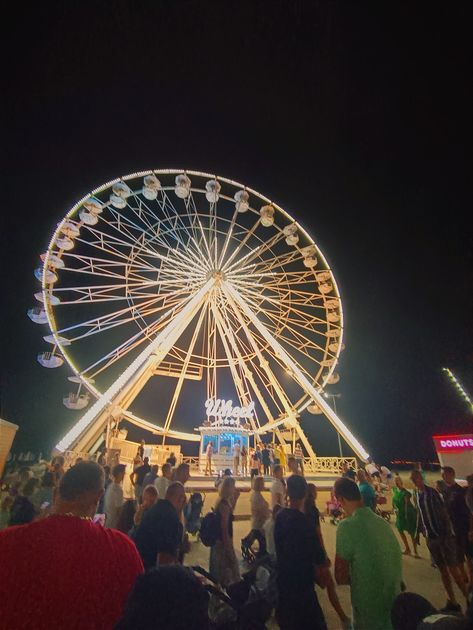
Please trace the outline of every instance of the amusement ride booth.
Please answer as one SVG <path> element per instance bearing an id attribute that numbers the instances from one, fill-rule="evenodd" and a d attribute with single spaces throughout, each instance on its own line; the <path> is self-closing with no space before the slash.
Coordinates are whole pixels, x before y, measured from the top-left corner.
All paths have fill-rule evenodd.
<path id="1" fill-rule="evenodd" d="M 208 399 L 205 404 L 207 417 L 202 426 L 198 428 L 201 438 L 199 452 L 199 471 L 204 473 L 207 461 L 206 452 L 210 442 L 213 448 L 212 461 L 212 467 L 218 471 L 222 471 L 228 468 L 233 470 L 233 448 L 237 443 L 242 449 L 244 445 L 248 453 L 250 444 L 251 426 L 248 419 L 253 419 L 254 401 L 246 407 L 233 406 L 233 401 Z"/>

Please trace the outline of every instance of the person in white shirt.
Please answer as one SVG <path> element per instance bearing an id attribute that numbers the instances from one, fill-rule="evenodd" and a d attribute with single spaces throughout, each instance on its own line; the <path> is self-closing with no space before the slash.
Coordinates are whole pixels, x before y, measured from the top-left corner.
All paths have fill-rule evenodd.
<path id="1" fill-rule="evenodd" d="M 126 466 L 123 464 L 116 464 L 112 470 L 112 475 L 113 481 L 109 485 L 106 491 L 104 501 L 104 509 L 106 516 L 105 527 L 110 528 L 116 528 L 118 523 L 118 519 L 124 502 L 124 498 L 122 484 L 126 470 Z"/>
<path id="2" fill-rule="evenodd" d="M 206 475 L 212 475 L 212 464 L 213 446 L 212 442 L 209 442 L 206 449 L 206 465 L 204 473 Z"/>
<path id="3" fill-rule="evenodd" d="M 164 499 L 168 488 L 172 482 L 171 475 L 172 477 L 172 467 L 170 463 L 166 463 L 162 465 L 162 476 L 155 478 L 154 485 L 158 492 L 158 499 Z"/>
<path id="4" fill-rule="evenodd" d="M 384 485 L 392 487 L 394 485 L 394 481 L 392 473 L 389 468 L 383 465 L 380 468 L 381 479 Z"/>
<path id="5" fill-rule="evenodd" d="M 372 477 L 376 477 L 380 478 L 380 473 L 377 467 L 373 462 L 368 462 L 365 467 L 365 471 Z"/>
<path id="6" fill-rule="evenodd" d="M 266 543 L 266 551 L 273 559 L 276 558 L 276 551 L 274 539 L 274 529 L 275 521 L 277 514 L 282 507 L 278 503 L 273 507 L 272 513 L 269 517 L 265 522 L 263 527 Z"/>
<path id="7" fill-rule="evenodd" d="M 239 474 L 240 458 L 241 449 L 240 444 L 238 441 L 234 443 L 233 450 L 233 470 L 234 476 L 238 476 Z"/>
<path id="8" fill-rule="evenodd" d="M 286 491 L 285 484 L 283 478 L 283 469 L 281 465 L 275 465 L 273 475 L 274 478 L 271 487 L 271 506 L 273 510 L 276 505 L 285 506 L 285 501 Z"/>

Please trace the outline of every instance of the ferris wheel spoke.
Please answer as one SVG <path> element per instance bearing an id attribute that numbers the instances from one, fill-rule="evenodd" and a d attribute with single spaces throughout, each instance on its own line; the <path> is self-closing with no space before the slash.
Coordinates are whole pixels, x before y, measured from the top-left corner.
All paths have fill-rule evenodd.
<path id="1" fill-rule="evenodd" d="M 262 254 L 268 252 L 279 242 L 284 238 L 284 232 L 279 231 L 267 240 L 262 242 L 248 252 L 237 261 L 230 265 L 228 260 L 224 268 L 225 273 L 229 273 L 234 270 L 238 271 L 244 264 L 248 264 L 257 257 L 261 257 Z"/>
<path id="2" fill-rule="evenodd" d="M 261 365 L 279 398 L 286 413 L 295 421 L 295 411 L 290 402 L 286 394 L 276 378 L 267 361 L 264 357 L 261 349 L 255 340 L 250 330 L 243 317 L 240 304 L 236 303 L 234 296 L 239 294 L 224 282 L 222 282 L 222 290 L 226 295 L 232 308 L 241 324 L 244 332 L 247 338 L 259 359 Z M 239 296 L 239 302 L 243 301 Z"/>
<path id="3" fill-rule="evenodd" d="M 90 374 L 94 377 L 133 350 L 156 334 L 162 329 L 166 327 L 173 317 L 176 317 L 189 301 L 189 299 L 181 299 L 156 320 L 152 322 L 147 326 L 143 328 L 89 366 L 84 370 L 84 374 Z M 92 373 L 90 371 L 107 361 L 107 363 L 97 370 Z M 167 303 L 167 307 L 171 306 Z"/>
<path id="4" fill-rule="evenodd" d="M 222 247 L 216 268 L 222 268 L 222 263 L 226 253 L 229 244 L 232 238 L 233 233 L 235 226 L 237 217 L 239 213 L 237 209 L 235 209 L 232 217 L 231 222 L 229 227 Z"/>
<path id="5" fill-rule="evenodd" d="M 101 316 L 89 319 L 89 320 L 64 327 L 56 331 L 59 334 L 64 334 L 72 330 L 83 328 L 89 328 L 91 329 L 100 328 L 109 321 L 113 321 L 115 317 L 119 317 L 128 313 L 131 313 L 135 315 L 142 309 L 146 309 L 160 301 L 164 304 L 168 304 L 170 299 L 174 297 L 181 301 L 183 295 L 188 295 L 189 291 L 180 289 L 181 290 L 166 294 L 167 295 L 157 295 L 151 298 L 146 302 L 142 302 L 139 307 L 133 304 L 126 308 Z M 154 307 L 159 310 L 161 307 Z"/>
<path id="6" fill-rule="evenodd" d="M 201 249 L 201 244 L 204 243 L 206 251 L 208 255 L 208 260 L 212 262 L 212 255 L 210 249 L 209 243 L 207 239 L 201 222 L 199 213 L 197 211 L 192 193 L 192 191 L 185 201 L 186 208 L 189 218 L 190 223 L 194 229 L 196 224 L 200 233 L 199 242 L 197 240 L 199 252 Z M 208 262 L 204 260 L 207 268 L 210 270 L 210 266 Z M 190 211 L 192 207 L 192 212 Z"/>
<path id="7" fill-rule="evenodd" d="M 201 307 L 200 312 L 183 364 L 168 411 L 165 421 L 164 426 L 163 445 L 164 443 L 166 434 L 169 430 L 171 422 L 173 417 L 186 375 L 198 335 L 201 329 L 205 314 L 206 309 Z"/>
<path id="8" fill-rule="evenodd" d="M 175 232 L 172 233 L 173 237 L 181 244 L 182 250 L 186 250 L 193 259 L 201 265 L 204 261 L 200 249 L 197 244 L 195 232 L 193 228 L 189 229 L 182 219 L 181 215 L 177 211 L 166 192 L 162 191 L 163 195 L 161 209 L 164 215 L 170 220 L 173 218 L 175 222 Z M 187 241 L 184 242 L 181 238 L 181 230 L 187 237 Z M 179 224 L 179 230 L 177 227 Z"/>
<path id="9" fill-rule="evenodd" d="M 268 276 L 277 277 L 279 273 L 279 277 L 285 277 L 288 272 L 284 267 L 303 259 L 302 254 L 296 249 L 282 254 L 268 256 L 250 264 L 246 264 L 226 274 L 230 277 L 233 277 L 233 273 L 238 276 L 246 275 L 251 272 L 252 277 L 261 277 Z M 285 271 L 273 271 L 278 268 L 283 268 Z M 269 254 L 270 252 L 265 251 L 264 254 Z M 309 273 L 307 270 L 302 273 Z"/>
<path id="10" fill-rule="evenodd" d="M 237 263 L 230 264 L 235 258 L 243 249 L 254 235 L 257 229 L 260 224 L 260 219 L 258 218 L 253 225 L 247 232 L 246 234 L 233 249 L 227 259 L 223 264 L 221 268 L 227 275 L 231 270 Z M 250 252 L 246 255 L 248 255 L 254 250 L 250 250 Z"/>
<path id="11" fill-rule="evenodd" d="M 273 421 L 273 415 L 262 393 L 255 380 L 254 375 L 256 373 L 255 364 L 250 360 L 245 362 L 238 346 L 238 339 L 235 335 L 229 322 L 227 312 L 220 313 L 218 310 L 215 315 L 219 329 L 219 333 L 224 344 L 227 355 L 230 359 L 233 355 L 237 360 L 241 378 L 235 381 L 239 383 L 245 383 L 246 392 L 244 396 L 245 404 L 248 404 L 247 400 L 251 389 L 253 390 L 265 414 L 269 421 Z M 257 428 L 261 427 L 258 419 L 257 419 Z M 273 403 L 277 402 L 273 400 Z"/>

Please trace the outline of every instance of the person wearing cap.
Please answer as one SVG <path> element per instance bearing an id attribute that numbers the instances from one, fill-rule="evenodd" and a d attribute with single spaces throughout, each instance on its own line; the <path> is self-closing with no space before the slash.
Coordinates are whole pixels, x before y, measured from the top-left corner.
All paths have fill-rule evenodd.
<path id="1" fill-rule="evenodd" d="M 274 533 L 277 560 L 279 569 L 277 579 L 279 599 L 275 614 L 281 630 L 288 630 L 308 628 L 315 630 L 326 630 L 327 625 L 314 588 L 314 581 L 324 589 L 327 582 L 327 558 L 314 528 L 311 527 L 304 513 L 304 504 L 307 493 L 307 482 L 301 475 L 291 475 L 287 481 L 287 491 L 289 507 L 280 509 L 275 520 Z"/>

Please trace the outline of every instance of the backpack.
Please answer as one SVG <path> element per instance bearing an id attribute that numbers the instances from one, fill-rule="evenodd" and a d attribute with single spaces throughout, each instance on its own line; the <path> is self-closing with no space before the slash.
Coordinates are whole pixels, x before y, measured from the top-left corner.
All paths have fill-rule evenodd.
<path id="1" fill-rule="evenodd" d="M 220 515 L 213 510 L 206 514 L 202 520 L 199 533 L 201 542 L 207 547 L 211 547 L 215 545 L 220 535 L 221 528 Z"/>

